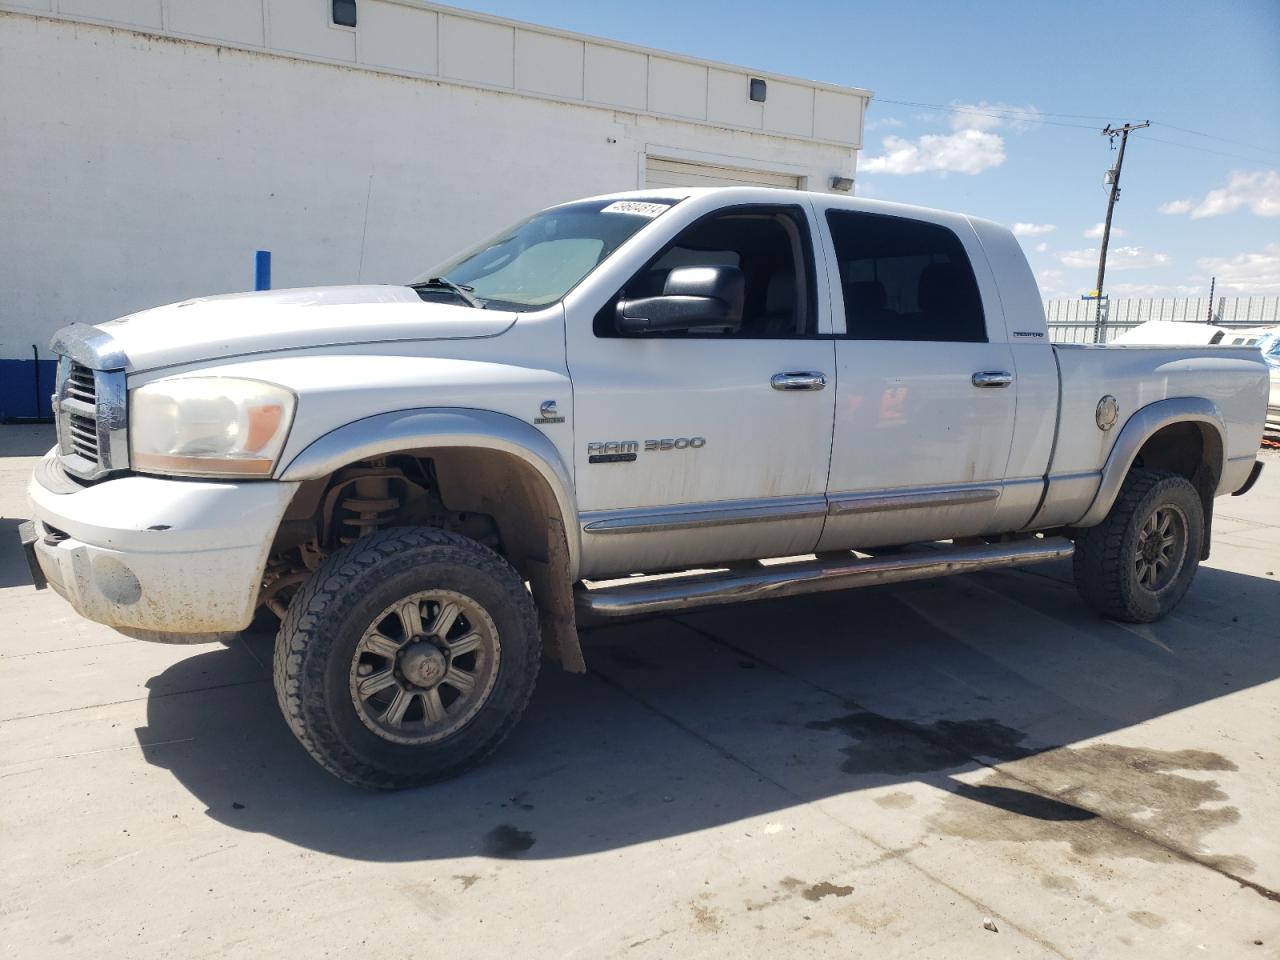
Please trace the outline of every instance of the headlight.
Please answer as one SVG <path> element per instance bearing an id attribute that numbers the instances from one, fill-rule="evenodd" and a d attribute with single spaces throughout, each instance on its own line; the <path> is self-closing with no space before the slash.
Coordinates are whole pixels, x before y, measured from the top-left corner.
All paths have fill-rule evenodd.
<path id="1" fill-rule="evenodd" d="M 133 390 L 129 397 L 131 466 L 138 471 L 193 476 L 267 477 L 272 473 L 288 434 L 297 400 L 287 388 L 256 380 L 210 377 L 185 377 L 158 381 Z"/>

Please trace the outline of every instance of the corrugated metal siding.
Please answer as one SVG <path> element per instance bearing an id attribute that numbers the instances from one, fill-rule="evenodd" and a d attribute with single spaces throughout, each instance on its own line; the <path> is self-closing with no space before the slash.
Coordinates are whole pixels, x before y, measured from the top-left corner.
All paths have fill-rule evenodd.
<path id="1" fill-rule="evenodd" d="M 800 178 L 796 176 L 756 170 L 647 157 L 645 167 L 646 187 L 701 187 L 735 185 L 765 186 L 792 189 L 800 189 Z"/>
<path id="2" fill-rule="evenodd" d="M 861 146 L 863 117 L 869 91 L 779 76 L 723 64 L 413 0 L 359 0 L 357 28 L 332 24 L 330 0 L 56 0 L 0 0 L 0 10 L 122 27 L 148 33 L 219 44 L 535 96 L 857 148 Z M 768 97 L 763 104 L 750 101 L 748 91 L 751 77 L 767 79 Z"/>

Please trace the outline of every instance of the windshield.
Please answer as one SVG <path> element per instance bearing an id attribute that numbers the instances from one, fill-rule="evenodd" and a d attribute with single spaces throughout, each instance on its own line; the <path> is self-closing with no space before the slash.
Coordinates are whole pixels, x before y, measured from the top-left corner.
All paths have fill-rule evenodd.
<path id="1" fill-rule="evenodd" d="M 461 288 L 484 306 L 520 311 L 534 310 L 559 301 L 583 278 L 636 232 L 677 203 L 677 199 L 581 201 L 545 210 L 452 259 L 425 271 L 413 282 L 423 297 L 457 299 L 460 294 L 432 281 L 439 279 Z"/>

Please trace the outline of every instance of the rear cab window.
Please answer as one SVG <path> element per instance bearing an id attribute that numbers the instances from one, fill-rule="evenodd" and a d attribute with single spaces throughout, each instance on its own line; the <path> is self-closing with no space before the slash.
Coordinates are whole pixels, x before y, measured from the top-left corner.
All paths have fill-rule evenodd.
<path id="1" fill-rule="evenodd" d="M 981 296 L 970 261 L 959 238 L 947 226 L 890 215 L 831 209 L 825 213 L 832 238 L 844 304 L 847 338 L 865 340 L 988 342 Z"/>

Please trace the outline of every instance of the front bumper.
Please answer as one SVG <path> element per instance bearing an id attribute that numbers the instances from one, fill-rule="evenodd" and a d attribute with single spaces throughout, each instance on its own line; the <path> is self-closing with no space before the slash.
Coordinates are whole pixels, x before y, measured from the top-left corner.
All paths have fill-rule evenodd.
<path id="1" fill-rule="evenodd" d="M 270 545 L 298 484 L 278 481 L 224 482 L 128 476 L 84 487 L 60 481 L 52 451 L 38 467 L 27 491 L 34 510 L 34 556 L 48 584 L 86 618 L 136 634 L 209 634 L 243 630 L 252 619 Z"/>

